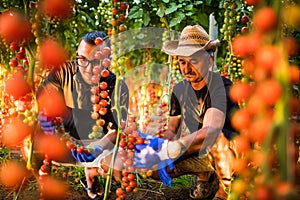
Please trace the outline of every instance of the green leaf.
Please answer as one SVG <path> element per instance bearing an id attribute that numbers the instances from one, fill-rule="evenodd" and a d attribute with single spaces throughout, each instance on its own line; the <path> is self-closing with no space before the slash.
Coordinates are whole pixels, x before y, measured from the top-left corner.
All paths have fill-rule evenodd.
<path id="1" fill-rule="evenodd" d="M 175 3 L 171 3 L 169 8 L 166 9 L 166 15 L 170 14 L 171 13 L 176 11 L 178 7 L 176 6 L 179 6 Z"/>
<path id="2" fill-rule="evenodd" d="M 185 10 L 189 10 L 189 11 L 193 9 L 193 4 L 189 4 L 191 5 L 187 5 L 185 8 Z"/>
<path id="3" fill-rule="evenodd" d="M 170 20 L 170 25 L 168 26 L 172 27 L 178 24 L 185 18 L 185 14 L 181 12 L 177 12 L 175 15 L 174 19 L 173 17 L 171 21 Z"/>
<path id="4" fill-rule="evenodd" d="M 143 12 L 143 10 L 139 7 L 141 6 L 133 6 L 130 10 L 128 15 L 128 19 L 133 19 L 140 18 L 142 16 Z"/>
<path id="5" fill-rule="evenodd" d="M 208 27 L 209 22 L 209 18 L 206 13 L 199 13 L 199 14 L 195 16 L 197 20 L 195 21 L 198 21 L 202 26 L 207 27 Z"/>
<path id="6" fill-rule="evenodd" d="M 197 5 L 203 4 L 203 1 L 196 1 L 192 4 Z"/>
<path id="7" fill-rule="evenodd" d="M 143 11 L 144 10 L 140 9 L 135 12 L 128 15 L 129 20 L 130 19 L 134 19 L 139 18 L 143 15 Z"/>
<path id="8" fill-rule="evenodd" d="M 192 16 L 194 13 L 190 11 L 190 12 L 185 13 L 186 16 Z"/>
<path id="9" fill-rule="evenodd" d="M 161 0 L 165 3 L 169 3 L 169 0 Z"/>
<path id="10" fill-rule="evenodd" d="M 144 12 L 143 15 L 143 22 L 144 26 L 147 26 L 148 25 L 150 21 L 150 17 L 148 13 Z"/>
<path id="11" fill-rule="evenodd" d="M 212 0 L 206 0 L 206 4 L 209 5 L 212 3 Z"/>
<path id="12" fill-rule="evenodd" d="M 157 13 L 156 13 L 159 17 L 163 17 L 165 13 L 165 9 L 166 9 L 164 5 L 165 4 L 159 4 L 159 7 Z"/>

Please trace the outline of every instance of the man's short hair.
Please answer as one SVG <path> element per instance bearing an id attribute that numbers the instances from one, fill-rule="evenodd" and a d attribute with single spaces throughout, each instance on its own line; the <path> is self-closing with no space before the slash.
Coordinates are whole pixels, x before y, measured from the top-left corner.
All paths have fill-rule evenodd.
<path id="1" fill-rule="evenodd" d="M 91 45 L 96 45 L 95 40 L 95 39 L 99 37 L 103 39 L 104 39 L 103 45 L 106 46 L 110 46 L 110 42 L 108 38 L 106 38 L 107 36 L 104 32 L 100 31 L 92 31 L 94 32 L 90 32 L 86 34 L 82 37 L 82 41 L 83 40 L 87 43 Z"/>

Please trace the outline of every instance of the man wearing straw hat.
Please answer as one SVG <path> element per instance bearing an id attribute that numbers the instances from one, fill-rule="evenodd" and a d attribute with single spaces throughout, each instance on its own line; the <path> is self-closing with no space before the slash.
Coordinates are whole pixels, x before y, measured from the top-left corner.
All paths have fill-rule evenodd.
<path id="1" fill-rule="evenodd" d="M 205 30 L 199 25 L 185 27 L 181 33 L 179 40 L 169 41 L 164 44 L 163 49 L 167 54 L 178 57 L 181 72 L 185 79 L 174 86 L 172 93 L 170 105 L 170 117 L 168 125 L 168 129 L 164 132 L 164 138 L 160 138 L 140 133 L 146 140 L 146 144 L 136 145 L 135 163 L 135 167 L 140 168 L 149 168 L 157 166 L 158 171 L 157 178 L 159 177 L 165 185 L 171 185 L 172 178 L 187 174 L 193 174 L 197 176 L 197 186 L 191 191 L 190 196 L 196 199 L 228 199 L 228 194 L 231 185 L 232 171 L 232 162 L 234 158 L 234 153 L 229 139 L 233 136 L 234 131 L 231 126 L 230 121 L 230 115 L 237 105 L 231 102 L 228 93 L 232 82 L 216 73 L 209 70 L 214 64 L 214 52 L 219 44 L 219 40 L 211 40 Z"/>

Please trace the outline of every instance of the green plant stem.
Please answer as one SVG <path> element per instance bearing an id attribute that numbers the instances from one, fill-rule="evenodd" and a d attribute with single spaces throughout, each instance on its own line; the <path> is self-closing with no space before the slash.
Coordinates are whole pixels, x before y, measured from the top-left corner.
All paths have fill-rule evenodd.
<path id="1" fill-rule="evenodd" d="M 34 52 L 31 49 L 29 45 L 27 46 L 26 47 L 26 51 L 29 55 L 29 62 L 30 60 L 29 66 L 27 80 L 28 83 L 31 87 L 33 91 L 35 90 L 34 87 L 34 79 L 35 63 L 36 61 Z"/>
<path id="2" fill-rule="evenodd" d="M 286 55 L 285 54 L 285 50 L 282 46 L 281 49 L 281 55 L 283 56 L 283 60 L 278 67 L 276 73 L 276 79 L 281 83 L 282 89 L 282 96 L 276 108 L 275 117 L 275 122 L 278 126 L 278 137 L 277 141 L 279 166 L 282 180 L 287 181 L 291 180 L 291 176 L 290 172 L 289 163 L 292 163 L 290 159 L 290 155 L 288 153 L 288 144 L 289 130 L 288 111 L 289 103 L 290 91 L 286 89 L 284 89 L 289 87 L 288 72 L 288 59 Z"/>
<path id="3" fill-rule="evenodd" d="M 32 89 L 32 96 L 34 97 L 35 101 L 36 108 L 35 109 L 37 114 L 38 111 L 36 98 L 35 100 L 35 93 L 34 76 L 35 60 L 35 56 L 28 44 L 28 46 L 26 48 L 27 53 L 28 51 L 29 57 L 29 62 L 30 60 L 29 66 L 27 80 L 28 83 Z M 29 139 L 29 153 L 27 161 L 27 166 L 26 164 L 27 169 L 32 169 L 32 165 L 33 149 L 34 132 L 34 131 L 30 134 Z M 33 125 L 36 126 L 36 123 Z"/>
<path id="4" fill-rule="evenodd" d="M 167 86 L 167 93 L 168 105 L 168 109 L 169 111 L 171 107 L 170 103 L 171 89 L 172 70 L 172 56 L 169 55 L 168 58 L 169 67 L 168 71 L 169 71 L 168 75 Z M 169 115 L 167 115 L 166 123 L 168 124 L 169 120 Z"/>
<path id="5" fill-rule="evenodd" d="M 118 126 L 116 140 L 112 157 L 109 169 L 108 170 L 106 182 L 105 187 L 104 200 L 106 200 L 108 196 L 109 190 L 110 192 L 111 181 L 113 173 L 113 169 L 119 146 L 120 137 L 121 133 L 121 114 L 119 102 L 120 92 L 120 84 L 121 78 L 122 77 L 118 76 L 116 78 L 114 98 L 115 103 L 114 108 L 117 114 L 117 118 Z"/>
<path id="6" fill-rule="evenodd" d="M 290 162 L 291 164 L 289 157 L 287 149 L 288 148 L 287 144 L 288 140 L 287 138 L 289 134 L 288 133 L 288 124 L 287 120 L 288 118 L 286 110 L 287 105 L 288 107 L 287 100 L 287 92 L 285 92 L 284 97 L 283 97 L 281 102 L 277 108 L 279 113 L 277 114 L 282 115 L 281 120 L 278 121 L 279 124 L 278 133 L 277 145 L 278 149 L 278 158 L 280 171 L 282 180 L 286 181 L 290 180 L 289 172 L 289 168 L 288 166 Z"/>
<path id="7" fill-rule="evenodd" d="M 26 17 L 28 13 L 28 0 L 23 0 L 24 8 L 24 13 Z"/>
<path id="8" fill-rule="evenodd" d="M 169 62 L 168 68 L 169 68 L 168 70 L 169 74 L 168 72 L 167 88 L 167 92 L 168 106 L 168 110 L 172 109 L 171 108 L 170 99 L 171 101 L 171 87 L 172 71 L 172 56 L 169 55 L 168 58 L 168 64 Z M 169 121 L 169 117 L 171 116 L 167 115 L 167 117 L 166 122 L 168 126 Z M 171 40 L 175 39 L 174 38 L 174 34 L 170 36 Z M 166 25 L 168 28 L 167 22 Z"/>

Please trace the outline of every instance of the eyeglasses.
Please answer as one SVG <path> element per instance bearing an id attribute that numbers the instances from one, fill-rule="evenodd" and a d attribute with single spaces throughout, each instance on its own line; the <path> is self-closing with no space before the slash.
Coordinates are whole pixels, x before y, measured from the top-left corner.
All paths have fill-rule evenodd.
<path id="1" fill-rule="evenodd" d="M 77 66 L 78 64 L 80 67 L 84 67 L 85 69 L 91 62 L 92 66 L 96 65 L 100 63 L 100 60 L 99 59 L 89 60 L 87 58 L 79 56 L 77 56 L 76 59 Z"/>

